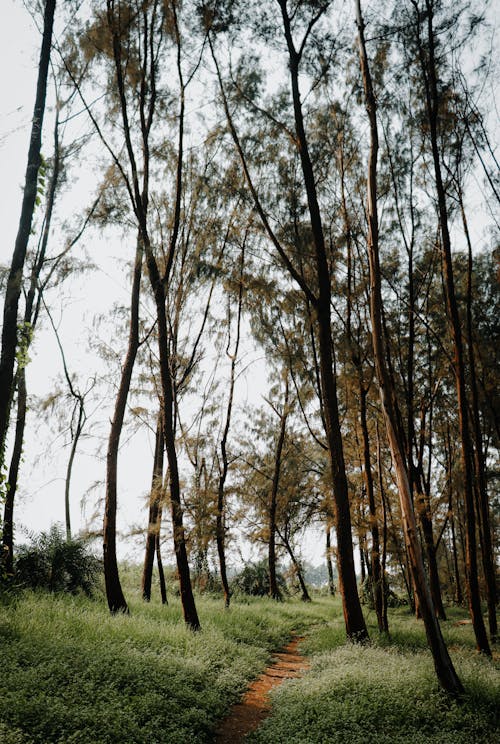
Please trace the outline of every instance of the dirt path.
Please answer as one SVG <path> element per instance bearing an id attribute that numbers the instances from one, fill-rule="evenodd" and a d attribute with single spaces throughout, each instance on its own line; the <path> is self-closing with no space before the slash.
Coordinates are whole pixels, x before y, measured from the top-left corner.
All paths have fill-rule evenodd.
<path id="1" fill-rule="evenodd" d="M 268 695 L 269 691 L 280 684 L 286 679 L 299 676 L 309 665 L 308 661 L 298 652 L 298 644 L 303 638 L 295 637 L 282 651 L 273 654 L 271 663 L 258 678 L 251 683 L 240 703 L 234 705 L 229 714 L 221 723 L 216 732 L 216 744 L 236 744 L 243 742 L 245 735 L 256 729 L 269 714 L 270 706 Z"/>

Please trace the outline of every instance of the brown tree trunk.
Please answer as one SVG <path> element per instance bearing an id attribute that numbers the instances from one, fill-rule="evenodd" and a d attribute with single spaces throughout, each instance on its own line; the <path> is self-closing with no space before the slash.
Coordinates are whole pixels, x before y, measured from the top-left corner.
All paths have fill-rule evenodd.
<path id="1" fill-rule="evenodd" d="M 160 592 L 162 604 L 168 604 L 166 583 L 162 559 L 161 553 L 160 530 L 159 528 L 155 538 L 156 550 L 156 554 L 159 580 Z M 158 522 L 160 528 L 161 525 L 161 519 L 162 509 L 160 505 L 158 517 Z"/>
<path id="2" fill-rule="evenodd" d="M 143 247 L 142 238 L 138 234 L 136 248 L 131 297 L 128 346 L 122 369 L 109 436 L 107 454 L 106 489 L 105 509 L 103 534 L 104 569 L 106 592 L 109 609 L 112 613 L 129 611 L 120 583 L 116 554 L 117 477 L 118 451 L 132 375 L 139 344 L 139 308 L 143 255 Z"/>
<path id="3" fill-rule="evenodd" d="M 373 90 L 364 36 L 364 24 L 361 12 L 360 0 L 356 0 L 356 8 L 360 62 L 367 110 L 370 126 L 370 149 L 367 186 L 368 196 L 367 210 L 368 218 L 368 251 L 370 274 L 370 310 L 372 326 L 372 338 L 375 364 L 388 440 L 399 493 L 403 523 L 411 570 L 426 631 L 427 639 L 432 652 L 436 674 L 443 689 L 455 697 L 463 694 L 463 687 L 457 675 L 443 639 L 438 621 L 436 617 L 429 588 L 427 582 L 417 533 L 417 529 L 404 455 L 397 432 L 397 423 L 391 395 L 390 380 L 387 370 L 382 325 L 382 301 L 378 241 L 377 182 L 378 132 L 375 96 Z"/>
<path id="4" fill-rule="evenodd" d="M 161 389 L 163 401 L 162 412 L 163 429 L 168 463 L 170 500 L 174 539 L 174 546 L 176 558 L 184 620 L 194 630 L 198 630 L 200 625 L 192 589 L 184 528 L 177 455 L 175 441 L 174 410 L 173 383 L 170 370 L 170 362 L 168 350 L 168 336 L 165 306 L 165 290 L 151 246 L 147 244 L 146 249 L 146 258 L 150 281 L 155 300 L 156 307 L 158 335 L 158 347 L 160 363 Z"/>
<path id="5" fill-rule="evenodd" d="M 269 501 L 269 506 L 268 529 L 269 533 L 268 554 L 268 562 L 270 586 L 269 587 L 269 595 L 276 600 L 282 600 L 282 596 L 277 583 L 276 566 L 276 537 L 277 527 L 276 523 L 277 503 L 283 448 L 286 434 L 286 424 L 289 412 L 289 382 L 287 376 L 285 386 L 285 391 L 281 416 L 279 434 L 275 452 L 274 465 L 274 470 Z"/>
<path id="6" fill-rule="evenodd" d="M 280 534 L 280 537 L 288 553 L 298 579 L 302 594 L 301 600 L 305 602 L 310 602 L 311 598 L 308 591 L 303 577 L 302 570 L 299 563 L 296 558 L 293 550 L 291 546 L 290 541 Z"/>
<path id="7" fill-rule="evenodd" d="M 360 379 L 360 415 L 363 440 L 363 473 L 368 499 L 372 539 L 371 564 L 371 575 L 374 599 L 374 604 L 379 632 L 387 632 L 388 628 L 384 622 L 383 597 L 383 584 L 380 560 L 380 540 L 372 471 L 371 466 L 370 446 L 367 421 L 366 402 L 367 391 Z"/>
<path id="8" fill-rule="evenodd" d="M 334 576 L 332 563 L 331 556 L 331 530 L 328 524 L 326 527 L 326 559 L 328 578 L 328 583 L 329 593 L 331 596 L 335 596 L 336 590 L 334 580 Z"/>
<path id="9" fill-rule="evenodd" d="M 426 105 L 433 162 L 436 192 L 442 244 L 442 261 L 443 281 L 447 312 L 453 345 L 454 357 L 454 370 L 457 395 L 459 428 L 461 444 L 461 457 L 464 482 L 464 497 L 466 524 L 466 579 L 469 608 L 474 630 L 478 650 L 490 656 L 491 654 L 481 609 L 477 567 L 476 524 L 474 504 L 472 446 L 469 425 L 463 342 L 456 297 L 448 219 L 448 210 L 441 170 L 440 147 L 438 135 L 438 115 L 439 99 L 435 58 L 435 34 L 433 25 L 434 5 L 433 0 L 425 0 L 428 42 L 427 48 L 424 53 L 423 43 L 420 37 L 420 12 L 414 0 L 412 0 L 416 11 L 420 59 L 426 95 Z"/>
<path id="10" fill-rule="evenodd" d="M 467 339 L 470 375 L 470 385 L 472 401 L 472 430 L 474 442 L 474 460 L 476 476 L 475 483 L 475 489 L 477 496 L 477 511 L 483 569 L 485 581 L 490 637 L 492 643 L 496 642 L 498 631 L 496 612 L 497 595 L 494 552 L 491 534 L 491 524 L 486 479 L 479 409 L 478 392 L 474 346 L 472 308 L 472 281 L 473 265 L 472 248 L 462 196 L 461 184 L 459 187 L 459 201 L 468 249 L 467 289 Z"/>
<path id="11" fill-rule="evenodd" d="M 219 560 L 220 573 L 224 596 L 225 607 L 229 607 L 231 594 L 228 582 L 225 549 L 225 487 L 229 466 L 227 452 L 227 442 L 230 426 L 234 394 L 236 365 L 240 340 L 241 320 L 243 296 L 243 276 L 245 257 L 245 246 L 243 242 L 240 261 L 240 272 L 238 294 L 238 302 L 235 345 L 232 355 L 229 349 L 229 341 L 226 351 L 231 360 L 230 381 L 226 414 L 226 420 L 223 434 L 220 445 L 222 466 L 219 471 L 216 523 L 216 541 Z"/>
<path id="12" fill-rule="evenodd" d="M 29 148 L 20 220 L 16 240 L 6 287 L 3 320 L 0 362 L 0 473 L 2 472 L 5 459 L 5 447 L 9 421 L 17 340 L 17 324 L 19 300 L 21 293 L 22 277 L 37 195 L 38 175 L 41 159 L 40 152 L 48 73 L 50 58 L 54 16 L 56 0 L 46 0 L 44 14 L 44 26 L 38 70 L 38 77 Z"/>
<path id="13" fill-rule="evenodd" d="M 456 538 L 455 519 L 455 515 L 453 503 L 452 461 L 451 445 L 450 441 L 449 426 L 447 432 L 447 467 L 448 487 L 449 491 L 448 496 L 448 507 L 449 519 L 452 542 L 452 554 L 454 574 L 455 592 L 455 600 L 458 605 L 463 605 L 463 597 L 460 574 L 458 562 L 458 555 Z"/>
<path id="14" fill-rule="evenodd" d="M 8 577 L 13 574 L 13 543 L 14 521 L 14 507 L 18 476 L 22 454 L 27 405 L 26 383 L 25 368 L 18 368 L 17 377 L 17 415 L 14 444 L 9 471 L 8 484 L 5 500 L 3 523 L 2 550 L 2 560 L 0 564 Z"/>
<path id="15" fill-rule="evenodd" d="M 155 437 L 155 446 L 152 482 L 151 484 L 147 534 L 141 586 L 143 599 L 147 601 L 151 600 L 151 589 L 153 568 L 155 553 L 159 544 L 161 506 L 163 499 L 163 475 L 164 453 L 165 448 L 164 443 L 162 419 L 160 413 L 157 419 L 157 425 Z"/>
<path id="16" fill-rule="evenodd" d="M 331 331 L 331 279 L 313 168 L 306 135 L 299 86 L 299 67 L 302 50 L 297 51 L 292 37 L 291 22 L 288 12 L 286 0 L 279 0 L 289 56 L 289 65 L 297 142 L 307 200 L 314 247 L 317 280 L 319 293 L 315 303 L 319 344 L 321 391 L 333 486 L 335 524 L 336 522 L 339 587 L 343 602 L 343 610 L 346 632 L 349 638 L 361 642 L 369 638 L 363 615 L 358 593 L 354 563 L 350 506 L 337 394 L 337 388 L 333 360 L 333 343 Z"/>

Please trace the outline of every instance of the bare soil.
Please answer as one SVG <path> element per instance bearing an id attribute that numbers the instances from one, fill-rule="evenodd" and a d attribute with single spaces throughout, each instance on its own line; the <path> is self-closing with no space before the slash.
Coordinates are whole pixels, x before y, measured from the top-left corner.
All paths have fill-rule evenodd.
<path id="1" fill-rule="evenodd" d="M 295 636 L 290 643 L 279 652 L 273 654 L 271 663 L 258 678 L 251 683 L 241 701 L 233 706 L 229 714 L 221 723 L 216 732 L 215 744 L 237 744 L 244 741 L 246 735 L 257 728 L 270 713 L 269 691 L 280 684 L 286 679 L 300 676 L 309 666 L 307 659 L 299 652 L 298 645 L 303 638 Z"/>

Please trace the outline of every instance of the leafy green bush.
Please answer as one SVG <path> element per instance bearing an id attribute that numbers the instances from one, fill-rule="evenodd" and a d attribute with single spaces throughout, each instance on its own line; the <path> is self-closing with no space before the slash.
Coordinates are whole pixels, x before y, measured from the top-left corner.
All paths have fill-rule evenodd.
<path id="1" fill-rule="evenodd" d="M 15 574 L 16 582 L 24 587 L 45 589 L 51 592 L 68 592 L 75 593 L 81 590 L 90 597 L 97 585 L 98 577 L 101 571 L 101 562 L 89 552 L 88 544 L 84 540 L 73 539 L 67 540 L 58 526 L 53 525 L 49 531 L 33 536 L 29 545 L 23 545 L 18 549 L 15 564 Z"/>
<path id="2" fill-rule="evenodd" d="M 252 596 L 266 596 L 270 593 L 269 575 L 267 563 L 263 560 L 258 563 L 250 563 L 246 564 L 242 572 L 235 577 L 232 582 L 232 592 L 241 593 Z M 281 591 L 285 593 L 287 592 L 286 582 L 282 574 L 278 571 L 277 576 L 277 582 Z"/>

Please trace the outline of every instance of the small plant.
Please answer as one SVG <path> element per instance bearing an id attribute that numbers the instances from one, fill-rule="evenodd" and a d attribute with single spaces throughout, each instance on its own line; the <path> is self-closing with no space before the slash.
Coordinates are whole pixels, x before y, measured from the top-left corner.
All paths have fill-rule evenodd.
<path id="1" fill-rule="evenodd" d="M 81 590 L 90 597 L 97 585 L 98 577 L 101 571 L 101 565 L 99 560 L 89 552 L 88 545 L 85 541 L 77 539 L 66 539 L 59 527 L 54 525 L 48 532 L 42 532 L 38 535 L 31 537 L 31 544 L 22 546 L 18 549 L 15 565 L 15 578 L 17 583 L 24 587 L 45 589 L 51 592 L 65 592 L 76 593 Z"/>

